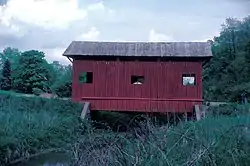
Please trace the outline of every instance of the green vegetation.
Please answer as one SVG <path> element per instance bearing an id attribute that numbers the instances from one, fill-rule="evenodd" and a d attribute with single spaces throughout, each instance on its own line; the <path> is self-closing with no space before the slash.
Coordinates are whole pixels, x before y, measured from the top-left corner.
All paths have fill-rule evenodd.
<path id="1" fill-rule="evenodd" d="M 245 127 L 249 127 L 249 116 L 231 117 L 224 116 L 216 118 L 208 118 L 199 122 L 183 122 L 176 126 L 172 126 L 168 127 L 164 126 L 155 126 L 149 122 L 150 123 L 143 123 L 140 129 L 135 130 L 133 134 L 115 134 L 111 132 L 97 136 L 93 133 L 85 135 L 84 139 L 70 150 L 74 152 L 72 163 L 75 165 L 115 165 L 136 165 L 144 166 L 161 165 L 214 165 L 218 166 L 231 165 L 249 165 L 250 161 L 250 139 L 249 134 L 250 130 Z"/>
<path id="2" fill-rule="evenodd" d="M 244 91 L 250 94 L 250 42 L 250 15 L 242 20 L 232 19 L 234 18 L 228 18 L 223 26 L 219 36 L 214 38 L 212 50 L 214 56 L 211 61 L 204 66 L 203 80 L 204 86 L 204 96 L 206 100 L 223 101 L 233 101 L 233 102 L 241 100 L 241 95 Z M 248 95 L 248 99 L 250 99 L 250 95 Z"/>
<path id="3" fill-rule="evenodd" d="M 0 81 L 0 85 L 1 89 L 6 90 L 10 90 L 11 88 L 11 65 L 9 60 L 7 59 L 4 64 L 3 66 L 2 73 L 2 77 Z"/>
<path id="4" fill-rule="evenodd" d="M 49 89 L 49 81 L 51 78 L 52 77 L 50 73 L 49 67 L 44 57 L 43 53 L 42 53 L 38 51 L 32 51 L 34 50 L 30 51 L 27 51 L 21 54 L 18 59 L 18 63 L 19 65 L 15 68 L 12 76 L 14 89 L 19 92 L 30 94 L 34 93 L 34 89 L 40 89 L 38 90 L 48 91 Z"/>
<path id="5" fill-rule="evenodd" d="M 45 54 L 43 52 L 35 50 L 30 50 L 21 52 L 17 49 L 8 47 L 1 53 L 0 51 L 0 65 L 1 71 L 0 80 L 1 84 L 0 89 L 5 90 L 9 90 L 21 93 L 38 95 L 42 93 L 54 93 L 61 97 L 71 97 L 71 80 L 72 70 L 71 65 L 65 66 L 56 61 L 52 62 L 53 63 L 48 63 L 45 58 Z"/>
<path id="6" fill-rule="evenodd" d="M 71 103 L 70 101 L 46 99 L 35 97 L 22 97 L 17 96 L 13 93 L 7 94 L 6 92 L 0 94 L 0 164 L 31 154 L 38 153 L 53 148 L 59 148 L 73 142 L 78 136 L 83 126 L 79 118 L 82 106 L 77 104 Z"/>
<path id="7" fill-rule="evenodd" d="M 204 95 L 206 100 L 229 101 L 233 104 L 209 108 L 206 119 L 198 122 L 188 121 L 172 125 L 171 120 L 163 124 L 143 116 L 133 115 L 126 116 L 116 113 L 98 114 L 94 115 L 96 119 L 102 119 L 101 123 L 92 123 L 97 125 L 90 126 L 79 118 L 82 106 L 68 101 L 56 99 L 45 99 L 37 97 L 25 97 L 21 94 L 39 94 L 44 92 L 55 93 L 60 97 L 69 97 L 71 93 L 71 75 L 72 67 L 62 65 L 58 62 L 48 63 L 45 59 L 44 53 L 36 50 L 30 50 L 22 52 L 14 48 L 6 48 L 0 55 L 1 74 L 0 78 L 1 89 L 6 91 L 0 91 L 0 165 L 39 153 L 57 149 L 70 155 L 71 165 L 78 165 L 180 165 L 211 165 L 215 166 L 224 165 L 250 165 L 250 118 L 249 105 L 237 105 L 243 91 L 250 93 L 250 16 L 241 21 L 231 18 L 227 19 L 219 36 L 214 38 L 212 50 L 214 58 L 204 66 L 203 78 L 204 84 Z M 114 132 L 121 127 L 130 128 L 125 132 Z"/>
<path id="8" fill-rule="evenodd" d="M 250 124 L 249 107 L 235 104 L 217 107 L 211 107 L 207 118 L 198 122 L 181 122 L 174 126 L 170 121 L 163 125 L 144 116 L 134 115 L 125 116 L 117 113 L 110 113 L 95 115 L 96 117 L 105 116 L 101 121 L 105 120 L 110 123 L 102 124 L 106 129 L 99 129 L 92 127 L 79 119 L 82 106 L 71 102 L 57 99 L 45 99 L 38 97 L 28 97 L 18 96 L 16 93 L 0 92 L 0 163 L 6 163 L 17 160 L 23 157 L 27 157 L 51 150 L 58 149 L 62 152 L 67 152 L 70 161 L 72 165 L 111 165 L 116 162 L 119 165 L 224 165 L 247 165 L 250 161 L 250 139 L 249 135 L 250 131 L 249 124 Z M 112 125 L 129 127 L 129 131 L 125 132 L 117 132 L 110 129 Z"/>

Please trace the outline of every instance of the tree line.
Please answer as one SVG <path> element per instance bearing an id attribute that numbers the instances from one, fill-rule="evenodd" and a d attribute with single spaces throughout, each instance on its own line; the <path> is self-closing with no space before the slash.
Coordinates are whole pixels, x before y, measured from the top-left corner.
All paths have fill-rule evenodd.
<path id="1" fill-rule="evenodd" d="M 204 97 L 206 100 L 223 101 L 229 101 L 236 102 L 241 100 L 241 94 L 246 93 L 248 98 L 250 98 L 250 15 L 241 20 L 234 18 L 227 18 L 221 28 L 220 35 L 214 38 L 212 47 L 213 57 L 209 63 L 205 64 L 203 71 L 203 81 Z"/>
<path id="2" fill-rule="evenodd" d="M 54 61 L 50 63 L 45 59 L 45 55 L 43 52 L 36 50 L 30 50 L 22 52 L 15 48 L 7 47 L 0 53 L 0 63 L 1 69 L 0 82 L 0 86 L 1 90 L 12 91 L 20 93 L 30 94 L 34 94 L 38 95 L 42 93 L 54 93 L 61 97 L 71 97 L 71 85 L 72 65 L 61 65 L 58 61 Z"/>

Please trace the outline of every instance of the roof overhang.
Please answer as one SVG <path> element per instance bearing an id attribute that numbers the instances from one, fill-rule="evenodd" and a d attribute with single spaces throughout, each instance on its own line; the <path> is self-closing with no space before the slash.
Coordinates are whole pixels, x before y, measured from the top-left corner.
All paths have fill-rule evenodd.
<path id="1" fill-rule="evenodd" d="M 80 57 L 85 58 L 104 57 L 135 57 L 142 58 L 147 57 L 156 58 L 154 57 L 163 58 L 189 58 L 202 59 L 206 60 L 207 59 L 211 59 L 212 55 L 211 46 L 211 42 L 104 42 L 82 41 L 73 41 L 68 47 L 63 54 L 63 56 L 74 58 L 74 59 Z"/>

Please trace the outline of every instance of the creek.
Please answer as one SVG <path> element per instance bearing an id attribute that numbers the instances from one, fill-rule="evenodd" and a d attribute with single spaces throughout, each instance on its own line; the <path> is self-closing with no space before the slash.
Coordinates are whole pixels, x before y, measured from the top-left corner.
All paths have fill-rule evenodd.
<path id="1" fill-rule="evenodd" d="M 14 165 L 21 166 L 53 166 L 67 166 L 69 165 L 70 157 L 65 153 L 55 152 L 51 153 L 53 152 L 46 154 L 37 156 L 30 159 L 24 162 L 16 164 Z"/>

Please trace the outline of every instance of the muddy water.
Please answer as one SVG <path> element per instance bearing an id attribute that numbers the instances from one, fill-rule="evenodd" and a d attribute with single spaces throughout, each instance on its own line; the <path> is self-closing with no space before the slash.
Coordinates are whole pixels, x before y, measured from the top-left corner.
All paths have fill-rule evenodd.
<path id="1" fill-rule="evenodd" d="M 19 166 L 50 166 L 66 166 L 70 165 L 68 164 L 70 160 L 69 155 L 68 155 L 64 153 L 48 153 L 50 154 L 43 155 L 36 157 L 33 158 L 29 160 L 24 163 L 22 163 L 16 164 Z"/>

